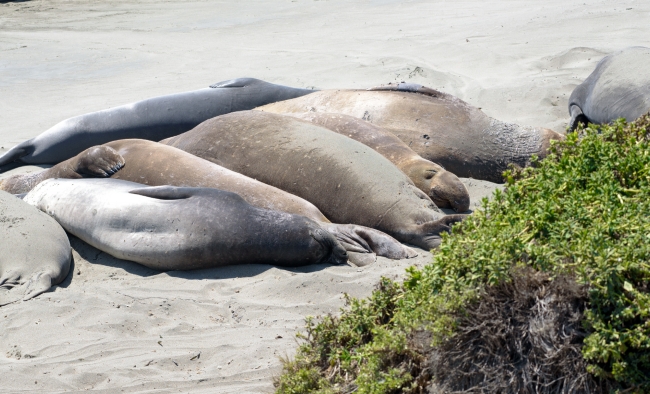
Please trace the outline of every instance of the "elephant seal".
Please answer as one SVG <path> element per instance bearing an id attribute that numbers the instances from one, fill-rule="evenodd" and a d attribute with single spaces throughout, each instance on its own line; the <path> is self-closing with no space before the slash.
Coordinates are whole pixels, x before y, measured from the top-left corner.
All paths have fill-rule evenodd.
<path id="1" fill-rule="evenodd" d="M 502 174 L 510 163 L 523 167 L 529 164 L 532 155 L 545 156 L 551 140 L 564 138 L 560 134 L 548 129 L 528 127 L 500 121 L 489 117 L 480 110 L 453 96 L 418 84 L 399 83 L 401 84 L 362 90 L 328 90 L 316 92 L 307 96 L 267 105 L 258 109 L 275 113 L 312 112 L 340 113 L 365 120 L 394 134 L 420 156 L 437 164 L 459 177 L 468 177 L 495 182 L 503 182 Z"/>
<path id="2" fill-rule="evenodd" d="M 355 118 L 347 115 L 315 112 L 308 112 L 303 114 L 293 113 L 287 114 L 316 124 L 360 142 L 370 147 L 388 159 L 410 178 L 417 187 L 428 195 L 439 208 L 452 208 L 457 212 L 464 212 L 469 209 L 470 201 L 469 192 L 459 178 L 439 165 L 421 157 L 393 134 L 361 119 Z"/>
<path id="3" fill-rule="evenodd" d="M 70 118 L 55 125 L 41 134 L 14 147 L 0 157 L 0 171 L 4 171 L 21 164 L 55 164 L 72 157 L 89 147 L 120 139 L 137 138 L 158 141 L 181 133 L 191 129 L 205 120 L 226 113 L 249 109 L 277 101 L 285 100 L 312 93 L 313 90 L 294 88 L 273 84 L 252 78 L 240 78 L 213 84 L 209 88 L 152 98 L 134 103 Z"/>
<path id="4" fill-rule="evenodd" d="M 14 196 L 5 192 L 0 192 L 0 306 L 21 300 L 27 300 L 47 291 L 53 286 L 62 282 L 68 274 L 72 256 L 71 247 L 66 233 L 56 221 Z"/>
<path id="5" fill-rule="evenodd" d="M 357 225 L 332 223 L 312 204 L 301 198 L 170 146 L 146 140 L 127 139 L 89 148 L 76 156 L 39 173 L 14 176 L 0 182 L 0 189 L 16 194 L 28 192 L 38 184 L 48 179 L 57 178 L 77 179 L 85 177 L 108 177 L 129 181 L 151 186 L 208 187 L 237 193 L 248 203 L 259 208 L 279 211 L 304 216 L 318 222 L 322 227 L 335 236 L 347 251 L 351 262 L 356 265 L 364 265 L 376 255 L 394 259 L 414 257 L 416 253 L 389 236 L 376 230 Z"/>
<path id="6" fill-rule="evenodd" d="M 642 47 L 630 47 L 604 57 L 585 81 L 576 87 L 569 98 L 569 112 L 571 116 L 568 128 L 571 132 L 581 123 L 608 124 L 619 118 L 624 118 L 630 122 L 635 120 L 650 110 L 650 48 Z"/>
<path id="7" fill-rule="evenodd" d="M 210 119 L 192 130 L 160 142 L 170 145 L 301 197 L 314 204 L 331 220 L 338 223 L 352 223 L 380 230 L 403 242 L 429 249 L 437 247 L 441 240 L 441 232 L 450 230 L 450 224 L 462 219 L 463 215 L 444 216 L 427 195 L 420 190 L 393 164 L 374 150 L 356 141 L 311 123 L 291 117 L 259 111 L 242 111 Z"/>
<path id="8" fill-rule="evenodd" d="M 347 253 L 334 237 L 315 222 L 302 216 L 257 208 L 247 203 L 238 194 L 209 188 L 188 188 L 168 186 L 150 187 L 132 182 L 112 179 L 49 179 L 39 184 L 24 197 L 24 201 L 49 214 L 69 232 L 91 245 L 115 257 L 136 262 L 151 268 L 161 270 L 187 270 L 248 263 L 266 263 L 281 266 L 296 266 L 321 263 L 341 264 L 347 262 Z"/>

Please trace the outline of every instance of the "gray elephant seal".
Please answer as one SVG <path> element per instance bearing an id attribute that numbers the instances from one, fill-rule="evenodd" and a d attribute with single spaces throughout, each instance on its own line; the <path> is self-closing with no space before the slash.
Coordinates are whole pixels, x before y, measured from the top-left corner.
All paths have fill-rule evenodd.
<path id="1" fill-rule="evenodd" d="M 25 196 L 24 201 L 49 214 L 68 231 L 91 245 L 115 257 L 136 262 L 151 268 L 162 270 L 187 270 L 248 263 L 264 263 L 282 266 L 296 266 L 321 263 L 341 264 L 347 261 L 346 252 L 334 237 L 313 221 L 301 216 L 253 207 L 235 193 L 207 188 L 149 187 L 136 183 L 112 179 L 50 179 L 41 183 Z"/>
<path id="2" fill-rule="evenodd" d="M 76 156 L 39 173 L 14 176 L 0 182 L 0 189 L 16 194 L 28 192 L 38 184 L 48 179 L 57 178 L 77 179 L 85 177 L 108 177 L 135 182 L 150 186 L 208 187 L 237 193 L 248 203 L 259 208 L 274 210 L 304 216 L 318 222 L 325 229 L 334 235 L 347 251 L 351 262 L 356 265 L 364 265 L 378 255 L 393 259 L 400 259 L 414 257 L 416 253 L 393 238 L 379 231 L 361 226 L 350 224 L 333 224 L 312 204 L 301 198 L 170 146 L 146 140 L 129 139 L 116 141 L 100 146 L 89 148 Z"/>
<path id="3" fill-rule="evenodd" d="M 90 147 L 119 139 L 136 138 L 158 141 L 181 133 L 191 129 L 205 120 L 226 113 L 249 109 L 277 101 L 285 100 L 312 93 L 312 90 L 294 88 L 273 84 L 252 78 L 240 78 L 217 83 L 204 89 L 152 98 L 134 103 L 70 118 L 59 123 L 36 137 L 22 143 L 13 148 L 0 157 L 0 172 L 22 164 L 55 164 L 72 157 Z"/>
<path id="4" fill-rule="evenodd" d="M 571 118 L 568 127 L 570 131 L 575 130 L 579 123 L 608 124 L 619 118 L 624 118 L 630 122 L 635 120 L 650 110 L 650 48 L 642 47 L 630 47 L 607 56 L 602 59 L 587 79 L 575 88 L 569 99 L 569 111 Z"/>
<path id="5" fill-rule="evenodd" d="M 358 224 L 382 231 L 401 241 L 429 249 L 437 247 L 441 241 L 440 233 L 450 229 L 450 224 L 462 219 L 462 215 L 444 216 L 427 195 L 421 191 L 393 164 L 374 150 L 356 141 L 311 123 L 290 117 L 259 111 L 241 111 L 208 120 L 190 131 L 161 142 L 175 147 L 303 198 L 315 205 L 333 222 Z"/>
<path id="6" fill-rule="evenodd" d="M 72 255 L 70 244 L 65 231 L 54 220 L 18 198 L 5 192 L 0 191 L 0 306 L 17 301 L 30 299 L 48 290 L 53 286 L 62 282 L 68 274 Z"/>
<path id="7" fill-rule="evenodd" d="M 439 165 L 423 158 L 411 149 L 395 135 L 368 122 L 347 115 L 315 112 L 308 112 L 303 114 L 293 113 L 287 114 L 316 124 L 360 142 L 370 147 L 388 159 L 410 178 L 417 187 L 428 195 L 439 208 L 452 208 L 457 212 L 464 212 L 469 209 L 470 201 L 469 192 L 459 178 Z"/>
<path id="8" fill-rule="evenodd" d="M 523 167 L 528 165 L 533 154 L 544 158 L 551 140 L 564 138 L 560 134 L 548 129 L 528 127 L 499 121 L 489 117 L 480 110 L 453 96 L 420 85 L 402 83 L 397 85 L 375 88 L 368 90 L 329 90 L 316 92 L 307 96 L 268 105 L 258 109 L 277 113 L 308 112 L 340 113 L 365 120 L 394 134 L 420 156 L 437 164 L 459 177 L 468 177 L 495 182 L 503 182 L 502 175 L 510 163 Z"/>

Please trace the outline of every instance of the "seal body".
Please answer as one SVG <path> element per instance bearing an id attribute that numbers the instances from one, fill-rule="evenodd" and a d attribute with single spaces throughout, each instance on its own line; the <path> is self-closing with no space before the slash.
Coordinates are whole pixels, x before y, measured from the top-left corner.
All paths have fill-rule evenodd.
<path id="1" fill-rule="evenodd" d="M 151 268 L 162 270 L 186 270 L 246 263 L 266 263 L 281 266 L 295 266 L 319 263 L 346 263 L 346 252 L 334 237 L 313 221 L 301 216 L 253 207 L 234 193 L 208 188 L 148 187 L 136 183 L 112 179 L 50 179 L 41 183 L 25 196 L 24 200 L 50 215 L 68 231 L 93 246 L 115 257 L 136 262 Z"/>
<path id="2" fill-rule="evenodd" d="M 395 259 L 413 257 L 416 253 L 382 232 L 356 225 L 331 223 L 313 204 L 301 198 L 170 146 L 146 140 L 129 139 L 116 141 L 104 145 L 89 148 L 76 156 L 39 173 L 14 176 L 0 182 L 0 189 L 16 194 L 29 192 L 33 187 L 47 179 L 58 178 L 79 179 L 85 177 L 109 177 L 129 181 L 151 186 L 208 187 L 237 193 L 248 203 L 259 208 L 274 210 L 304 216 L 316 221 L 325 229 L 336 237 L 349 253 L 350 262 L 357 265 L 370 259 L 372 254 Z"/>
<path id="3" fill-rule="evenodd" d="M 14 196 L 5 192 L 0 192 L 0 306 L 20 300 L 25 300 L 36 296 L 48 290 L 53 286 L 63 281 L 68 274 L 72 255 L 69 241 L 65 232 L 57 222 L 43 213 Z"/>
<path id="4" fill-rule="evenodd" d="M 427 195 L 421 191 L 392 163 L 370 148 L 356 141 L 305 121 L 286 116 L 258 111 L 241 111 L 208 120 L 190 131 L 161 142 L 170 145 L 301 197 L 312 203 L 332 221 L 338 223 L 352 223 L 380 230 L 402 241 L 426 248 L 436 247 L 440 242 L 440 232 L 449 230 L 449 224 L 461 219 L 460 215 L 444 216 Z"/>
<path id="5" fill-rule="evenodd" d="M 549 129 L 529 127 L 499 121 L 489 117 L 480 110 L 453 96 L 417 84 L 400 84 L 366 90 L 325 90 L 303 97 L 267 105 L 258 109 L 277 113 L 310 112 L 340 113 L 362 119 L 393 133 L 415 152 L 424 158 L 438 164 L 457 176 L 486 180 L 493 182 L 503 182 L 502 174 L 511 163 L 522 167 L 528 165 L 533 154 L 544 158 L 551 140 L 564 138 L 559 134 Z"/>
<path id="6" fill-rule="evenodd" d="M 410 178 L 417 187 L 428 195 L 439 208 L 452 208 L 459 213 L 469 210 L 470 200 L 469 192 L 459 178 L 439 165 L 423 158 L 416 153 L 397 137 L 393 134 L 364 120 L 341 114 L 313 112 L 300 113 L 292 113 L 288 114 L 311 122 L 360 142 L 370 147 L 388 159 Z"/>
<path id="7" fill-rule="evenodd" d="M 70 118 L 59 123 L 36 137 L 22 143 L 13 148 L 0 157 L 0 169 L 6 170 L 13 166 L 21 164 L 55 164 L 72 157 L 89 147 L 120 139 L 137 138 L 157 141 L 189 130 L 205 120 L 226 113 L 254 108 L 261 105 L 297 97 L 314 92 L 310 90 L 293 88 L 269 83 L 251 78 L 240 78 L 214 84 L 208 88 L 153 98 L 134 103 Z"/>
<path id="8" fill-rule="evenodd" d="M 568 128 L 572 131 L 581 123 L 608 124 L 619 118 L 624 118 L 630 122 L 635 120 L 650 110 L 650 48 L 642 47 L 630 47 L 607 56 L 600 61 L 593 72 L 588 76 L 586 80 L 576 87 L 569 98 L 569 112 L 571 116 Z"/>

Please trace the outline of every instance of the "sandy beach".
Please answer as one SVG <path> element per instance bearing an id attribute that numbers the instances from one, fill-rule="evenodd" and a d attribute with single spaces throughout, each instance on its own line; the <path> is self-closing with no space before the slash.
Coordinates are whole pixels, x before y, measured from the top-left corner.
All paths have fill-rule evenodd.
<path id="1" fill-rule="evenodd" d="M 395 1 L 291 0 L 234 2 L 220 1 L 156 1 L 35 0 L 19 2 L 0 2 L 0 153 L 69 117 L 159 95 L 207 87 L 216 82 L 238 77 L 253 77 L 288 86 L 315 88 L 366 88 L 390 82 L 412 81 L 451 93 L 498 119 L 562 132 L 568 120 L 567 101 L 572 89 L 586 77 L 605 54 L 632 45 L 650 46 L 650 4 L 642 0 L 560 1 Z M 185 272 L 160 273 L 110 256 L 71 236 L 75 266 L 62 285 L 32 300 L 0 307 L 0 392 L 135 392 L 250 393 L 273 392 L 272 377 L 280 372 L 280 357 L 292 355 L 296 347 L 295 333 L 303 326 L 305 316 L 335 313 L 344 305 L 343 295 L 368 296 L 381 276 L 400 278 L 408 266 L 428 263 L 432 256 L 423 250 L 416 259 L 397 261 L 379 258 L 375 264 L 361 268 L 319 265 L 295 269 L 254 265 Z M 465 178 L 475 204 L 497 185 Z M 31 165 L 2 175 L 39 170 Z"/>

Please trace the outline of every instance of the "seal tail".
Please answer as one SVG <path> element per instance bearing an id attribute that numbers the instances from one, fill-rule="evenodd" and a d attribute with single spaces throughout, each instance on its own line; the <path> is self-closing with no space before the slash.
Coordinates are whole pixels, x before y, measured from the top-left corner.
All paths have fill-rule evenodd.
<path id="1" fill-rule="evenodd" d="M 32 153 L 33 149 L 31 145 L 31 140 L 21 143 L 12 148 L 1 156 L 0 157 L 0 173 L 2 173 L 17 167 L 21 165 L 20 159 Z"/>

